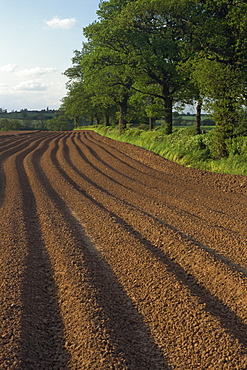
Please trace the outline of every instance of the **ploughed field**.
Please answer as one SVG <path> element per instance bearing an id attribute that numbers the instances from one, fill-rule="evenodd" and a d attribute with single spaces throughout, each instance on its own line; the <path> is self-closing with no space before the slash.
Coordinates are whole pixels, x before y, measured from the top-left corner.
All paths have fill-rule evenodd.
<path id="1" fill-rule="evenodd" d="M 40 132 L 0 136 L 0 286 L 0 369 L 41 369 L 48 370 L 65 369 L 99 370 L 117 369 L 146 370 L 177 369 L 181 370 L 210 369 L 247 369 L 247 177 L 214 174 L 183 167 L 168 161 L 138 147 L 113 141 L 90 131 L 70 132 Z"/>

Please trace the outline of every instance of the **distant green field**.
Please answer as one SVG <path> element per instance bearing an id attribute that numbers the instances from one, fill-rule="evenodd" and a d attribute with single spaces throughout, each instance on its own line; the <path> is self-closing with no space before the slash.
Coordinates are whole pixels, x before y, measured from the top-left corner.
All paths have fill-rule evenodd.
<path id="1" fill-rule="evenodd" d="M 189 114 L 191 115 L 182 115 L 176 116 L 178 115 L 173 116 L 173 126 L 178 127 L 185 127 L 192 126 L 195 124 L 196 120 L 196 115 Z M 205 127 L 208 126 L 214 126 L 214 121 L 213 121 L 211 116 L 210 115 L 202 114 L 201 117 L 201 126 Z M 156 121 L 156 125 L 159 126 L 163 124 L 165 122 L 161 119 Z"/>
<path id="2" fill-rule="evenodd" d="M 19 112 L 9 112 L 11 113 L 0 111 L 0 131 L 5 131 L 26 130 L 28 129 L 33 130 L 44 130 L 46 129 L 45 125 L 47 121 L 53 119 L 56 113 L 56 110 L 51 110 L 33 111 L 23 110 Z"/>
<path id="3" fill-rule="evenodd" d="M 19 119 L 17 120 L 30 119 L 34 120 L 36 119 L 40 120 L 41 119 L 50 119 L 54 118 L 56 112 L 55 110 L 51 110 L 47 111 L 43 110 L 44 111 L 20 111 L 4 113 L 5 112 L 0 112 L 0 119 Z"/>

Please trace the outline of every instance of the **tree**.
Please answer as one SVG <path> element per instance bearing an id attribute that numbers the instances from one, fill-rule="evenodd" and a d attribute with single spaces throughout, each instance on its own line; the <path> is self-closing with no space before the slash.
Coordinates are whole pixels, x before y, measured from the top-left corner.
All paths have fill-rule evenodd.
<path id="1" fill-rule="evenodd" d="M 67 115 L 66 115 L 64 110 L 60 108 L 56 113 L 55 117 L 53 119 L 49 120 L 47 120 L 45 126 L 47 130 L 52 131 L 68 131 L 73 129 L 73 121 L 70 120 Z"/>
<path id="2" fill-rule="evenodd" d="M 100 44 L 126 57 L 122 58 L 129 66 L 131 75 L 135 77 L 137 84 L 134 82 L 131 88 L 148 95 L 161 99 L 164 105 L 164 109 L 163 114 L 165 122 L 165 128 L 167 133 L 172 133 L 172 108 L 176 93 L 181 87 L 184 81 L 177 67 L 181 60 L 180 43 L 182 35 L 181 30 L 174 23 L 169 13 L 169 1 L 166 1 L 162 8 L 154 2 L 148 2 L 144 0 L 130 1 L 121 2 L 125 5 L 119 8 L 119 1 L 110 0 L 102 2 L 100 9 L 101 21 L 97 25 L 98 29 L 102 28 Z M 150 90 L 150 85 L 154 86 Z M 167 7 L 167 11 L 163 10 Z"/>
<path id="3" fill-rule="evenodd" d="M 104 87 L 106 82 L 99 63 L 98 57 L 95 59 L 94 47 L 89 42 L 83 44 L 83 47 L 81 51 L 76 50 L 74 58 L 72 58 L 73 66 L 65 71 L 65 75 L 70 79 L 67 85 L 68 93 L 66 97 L 63 100 L 62 106 L 70 117 L 74 119 L 75 125 L 78 125 L 79 118 L 83 115 L 90 118 L 92 125 L 95 118 L 97 123 L 103 118 L 106 125 L 109 125 L 111 116 L 115 115 L 115 102 L 111 99 L 110 95 L 106 93 Z"/>
<path id="4" fill-rule="evenodd" d="M 19 120 L 13 119 L 2 119 L 0 122 L 0 130 L 3 131 L 14 131 L 23 129 L 23 125 L 22 124 Z"/>
<path id="5" fill-rule="evenodd" d="M 223 0 L 205 0 L 201 1 L 188 2 L 187 10 L 178 20 L 181 24 L 185 19 L 188 25 L 186 31 L 188 36 L 186 42 L 188 51 L 193 55 L 191 58 L 191 76 L 193 81 L 199 90 L 200 94 L 208 98 L 208 105 L 213 112 L 213 117 L 216 123 L 215 138 L 215 155 L 220 157 L 227 155 L 226 141 L 230 138 L 236 135 L 236 129 L 240 123 L 243 112 L 243 108 L 246 104 L 247 50 L 247 36 L 246 31 L 247 21 L 246 17 L 247 7 L 246 1 L 240 0 L 233 0 L 229 1 Z"/>
<path id="6" fill-rule="evenodd" d="M 85 90 L 81 82 L 77 82 L 70 86 L 67 96 L 62 99 L 62 105 L 61 107 L 65 112 L 68 117 L 74 120 L 74 127 L 77 128 L 79 124 L 80 119 L 82 116 L 91 117 L 93 114 L 93 106 L 91 101 L 91 97 Z"/>
<path id="7" fill-rule="evenodd" d="M 77 52 L 73 58 L 74 66 L 66 71 L 71 83 L 80 83 L 82 90 L 88 94 L 98 118 L 105 113 L 107 123 L 109 112 L 119 105 L 119 125 L 120 131 L 125 128 L 129 115 L 128 108 L 139 93 L 146 105 L 146 113 L 150 120 L 150 127 L 152 127 L 152 118 L 156 115 L 158 102 L 163 102 L 163 113 L 166 133 L 172 133 L 172 108 L 175 103 L 197 102 L 196 129 L 199 134 L 202 104 L 206 103 L 213 112 L 213 117 L 216 123 L 215 137 L 216 155 L 220 156 L 227 155 L 226 140 L 244 131 L 238 127 L 246 106 L 247 56 L 247 16 L 247 2 L 242 0 L 109 0 L 100 2 L 98 13 L 99 19 L 84 29 L 84 34 L 88 39 L 88 43 L 83 46 L 82 52 Z M 72 88 L 70 98 L 77 96 Z"/>
<path id="8" fill-rule="evenodd" d="M 89 38 L 91 46 L 91 53 L 84 56 L 81 61 L 86 89 L 92 93 L 95 106 L 100 106 L 105 110 L 112 110 L 115 105 L 119 106 L 119 131 L 121 132 L 126 128 L 127 120 L 128 101 L 131 93 L 131 88 L 134 82 L 134 77 L 128 64 L 126 55 L 118 51 L 118 45 L 114 45 L 114 40 L 111 38 L 111 48 L 106 42 L 106 34 L 108 30 L 108 22 L 104 22 L 102 23 L 95 23 L 90 25 L 84 29 L 85 36 Z"/>
<path id="9" fill-rule="evenodd" d="M 141 121 L 140 123 L 148 123 L 150 131 L 154 128 L 154 120 L 159 118 L 162 116 L 163 110 L 163 106 L 161 100 L 151 95 L 141 93 L 137 91 L 131 96 L 130 101 L 131 105 L 136 108 L 135 109 L 135 120 L 136 122 Z"/>

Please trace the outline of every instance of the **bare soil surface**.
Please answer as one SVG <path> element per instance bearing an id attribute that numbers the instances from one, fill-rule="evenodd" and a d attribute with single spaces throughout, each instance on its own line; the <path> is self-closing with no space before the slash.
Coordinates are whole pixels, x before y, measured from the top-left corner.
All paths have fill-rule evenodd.
<path id="1" fill-rule="evenodd" d="M 220 175 L 182 167 L 135 146 L 113 141 L 90 131 L 70 132 L 39 132 L 0 136 L 0 365 L 0 370 L 31 369 L 57 370 L 62 369 L 104 370 L 113 369 L 149 370 L 176 369 L 182 370 L 209 369 L 247 370 L 247 178 L 243 176 Z"/>

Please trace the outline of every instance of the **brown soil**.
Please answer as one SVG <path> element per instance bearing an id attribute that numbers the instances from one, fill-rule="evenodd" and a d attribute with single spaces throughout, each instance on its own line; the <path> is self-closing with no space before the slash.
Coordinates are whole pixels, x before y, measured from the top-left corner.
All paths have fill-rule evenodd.
<path id="1" fill-rule="evenodd" d="M 41 132 L 0 136 L 0 282 L 1 286 L 0 307 L 0 369 L 42 369 L 46 370 L 67 369 L 99 370 L 118 369 L 144 370 L 247 369 L 247 177 L 220 175 L 182 167 L 135 146 L 113 141 L 89 131 L 50 133 Z"/>

